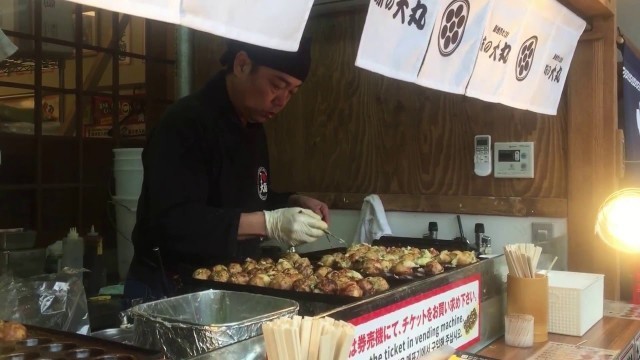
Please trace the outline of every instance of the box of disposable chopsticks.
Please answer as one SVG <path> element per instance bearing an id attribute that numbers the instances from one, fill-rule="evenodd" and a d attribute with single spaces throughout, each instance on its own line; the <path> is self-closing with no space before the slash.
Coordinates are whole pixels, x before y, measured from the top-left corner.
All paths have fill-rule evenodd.
<path id="1" fill-rule="evenodd" d="M 604 275 L 600 274 L 569 272 L 563 271 L 552 271 L 548 273 L 549 285 L 549 311 L 548 332 L 576 336 L 581 336 L 603 317 Z"/>

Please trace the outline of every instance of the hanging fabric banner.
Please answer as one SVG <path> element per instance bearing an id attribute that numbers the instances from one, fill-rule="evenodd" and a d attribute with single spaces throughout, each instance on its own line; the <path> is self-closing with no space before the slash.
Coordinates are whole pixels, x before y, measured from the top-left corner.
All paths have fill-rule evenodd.
<path id="1" fill-rule="evenodd" d="M 624 127 L 625 145 L 625 161 L 640 162 L 640 58 L 625 44 L 623 50 L 623 69 L 622 80 L 623 102 Z M 630 168 L 635 169 L 636 167 Z"/>
<path id="2" fill-rule="evenodd" d="M 483 33 L 492 8 L 493 0 L 452 0 L 440 2 L 435 26 L 433 31 L 425 58 L 418 76 L 417 84 L 431 88 L 458 94 L 464 94 L 474 68 Z"/>
<path id="3" fill-rule="evenodd" d="M 515 58 L 515 77 L 511 76 L 507 77 L 503 89 L 503 103 L 518 108 L 525 109 L 544 114 L 556 115 L 558 106 L 569 68 L 578 40 L 585 27 L 586 23 L 581 19 L 555 0 L 537 0 L 532 3 L 523 31 L 527 40 L 532 36 L 538 36 L 537 46 L 535 50 L 535 58 L 531 60 L 531 66 L 529 75 L 520 80 L 519 76 L 525 71 L 530 51 L 528 47 L 533 42 L 525 40 Z"/>
<path id="4" fill-rule="evenodd" d="M 182 13 L 181 24 L 188 27 L 245 42 L 271 48 L 288 51 L 297 51 L 307 20 L 313 4 L 313 0 L 279 0 L 259 1 L 237 0 L 182 0 Z"/>
<path id="5" fill-rule="evenodd" d="M 511 0 L 496 0 L 492 16 L 485 31 L 475 69 L 466 92 L 468 96 L 476 97 L 486 101 L 497 102 L 517 108 L 530 110 L 555 116 L 570 63 L 578 40 L 585 26 L 585 22 L 554 0 L 526 0 L 527 6 L 522 6 L 524 2 L 515 2 Z"/>
<path id="6" fill-rule="evenodd" d="M 117 0 L 113 1 L 99 0 L 70 0 L 70 1 L 81 4 L 111 11 L 123 13 L 146 18 L 175 24 L 179 24 L 180 20 L 180 0 Z"/>
<path id="7" fill-rule="evenodd" d="M 362 68 L 393 78 L 411 82 L 415 82 L 426 51 L 436 18 L 439 0 L 371 0 L 357 55 L 355 65 Z"/>
<path id="8" fill-rule="evenodd" d="M 121 0 L 114 1 L 96 0 L 70 0 L 77 3 L 116 12 L 177 24 L 224 37 L 266 47 L 287 51 L 297 51 L 314 0 L 273 0 L 265 1 L 231 0 Z"/>

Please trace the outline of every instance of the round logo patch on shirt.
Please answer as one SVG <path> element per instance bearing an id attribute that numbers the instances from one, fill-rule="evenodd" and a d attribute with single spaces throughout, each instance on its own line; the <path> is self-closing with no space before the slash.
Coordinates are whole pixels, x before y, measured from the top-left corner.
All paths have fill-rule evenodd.
<path id="1" fill-rule="evenodd" d="M 267 199 L 268 191 L 268 175 L 266 169 L 263 167 L 259 167 L 257 177 L 257 184 L 258 194 L 261 200 L 265 200 Z"/>

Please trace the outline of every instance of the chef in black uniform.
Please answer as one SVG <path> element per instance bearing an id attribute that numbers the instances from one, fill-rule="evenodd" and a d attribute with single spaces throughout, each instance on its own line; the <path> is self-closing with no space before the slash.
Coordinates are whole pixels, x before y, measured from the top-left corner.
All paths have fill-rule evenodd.
<path id="1" fill-rule="evenodd" d="M 227 50 L 219 60 L 226 68 L 218 73 L 200 90 L 179 100 L 170 107 L 151 132 L 143 152 L 144 181 L 137 209 L 137 220 L 132 236 L 135 252 L 125 285 L 125 298 L 147 301 L 171 295 L 175 289 L 169 278 L 172 273 L 229 259 L 260 256 L 260 242 L 265 238 L 274 239 L 286 246 L 312 242 L 324 234 L 329 218 L 328 206 L 319 200 L 296 194 L 277 194 L 270 189 L 269 157 L 263 123 L 271 119 L 284 107 L 306 78 L 310 65 L 310 41 L 304 37 L 297 52 L 285 52 L 229 40 Z"/>

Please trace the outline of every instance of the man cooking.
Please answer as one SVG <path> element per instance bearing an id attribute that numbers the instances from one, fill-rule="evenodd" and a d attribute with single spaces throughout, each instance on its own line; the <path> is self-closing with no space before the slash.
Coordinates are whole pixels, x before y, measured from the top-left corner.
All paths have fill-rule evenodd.
<path id="1" fill-rule="evenodd" d="M 306 79 L 310 65 L 310 42 L 304 38 L 297 52 L 285 52 L 234 41 L 229 41 L 227 50 L 220 60 L 225 69 L 216 74 L 203 88 L 171 105 L 151 132 L 143 152 L 144 181 L 137 209 L 137 220 L 132 236 L 135 252 L 125 285 L 125 298 L 151 300 L 170 295 L 175 289 L 161 269 L 168 273 L 235 258 L 260 256 L 260 242 L 266 237 L 288 246 L 312 242 L 324 234 L 330 217 L 327 205 L 319 200 L 296 194 L 277 194 L 270 189 L 269 157 L 263 124 L 280 112 Z"/>

